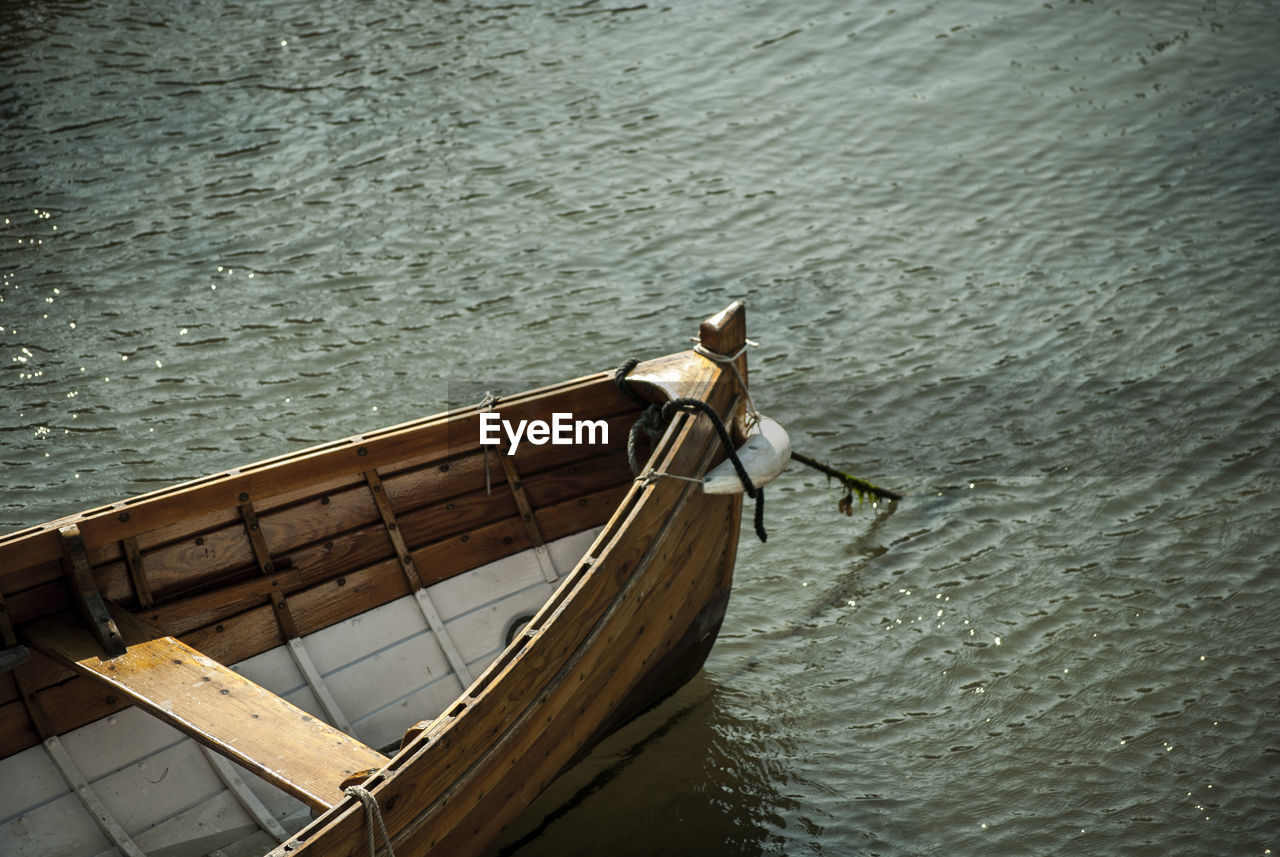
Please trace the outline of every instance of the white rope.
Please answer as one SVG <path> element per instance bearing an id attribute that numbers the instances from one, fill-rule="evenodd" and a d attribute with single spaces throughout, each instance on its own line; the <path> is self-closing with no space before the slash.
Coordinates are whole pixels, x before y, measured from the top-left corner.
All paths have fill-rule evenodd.
<path id="1" fill-rule="evenodd" d="M 734 361 L 744 353 L 748 347 L 753 348 L 759 347 L 759 343 L 748 338 L 744 338 L 744 344 L 735 352 L 731 355 L 725 355 L 711 351 L 703 346 L 699 337 L 690 337 L 690 341 L 695 342 L 694 351 L 716 362 L 730 362 Z"/>
<path id="2" fill-rule="evenodd" d="M 746 382 L 736 364 L 737 359 L 750 347 L 758 347 L 759 343 L 749 339 L 744 339 L 744 344 L 731 355 L 723 355 L 708 349 L 695 339 L 693 350 L 698 354 L 716 363 L 727 364 L 735 376 L 744 395 L 746 404 L 746 428 L 748 432 L 760 421 L 760 414 L 755 407 Z"/>
<path id="3" fill-rule="evenodd" d="M 369 857 L 377 857 L 377 852 L 374 835 L 374 826 L 375 820 L 381 832 L 389 857 L 394 857 L 391 840 L 376 799 L 370 792 L 360 785 L 351 785 L 344 790 L 345 794 L 359 799 L 364 806 L 368 831 Z"/>
<path id="4" fill-rule="evenodd" d="M 653 484 L 663 477 L 695 483 L 702 484 L 704 480 L 701 478 L 688 477 L 661 471 L 650 470 L 636 477 L 634 481 L 639 483 L 643 486 L 648 486 Z"/>

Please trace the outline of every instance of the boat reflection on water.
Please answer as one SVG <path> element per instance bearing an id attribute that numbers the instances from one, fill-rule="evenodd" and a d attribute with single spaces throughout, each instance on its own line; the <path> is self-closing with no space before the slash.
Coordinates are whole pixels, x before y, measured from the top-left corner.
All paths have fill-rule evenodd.
<path id="1" fill-rule="evenodd" d="M 780 790 L 781 784 L 796 776 L 795 748 L 773 722 L 754 718 L 746 701 L 739 705 L 733 691 L 704 670 L 667 700 L 614 734 L 559 779 L 510 825 L 486 857 L 529 857 L 606 854 L 622 857 L 649 857 L 657 844 L 670 854 L 756 854 L 777 846 L 777 829 L 796 823 L 807 837 L 821 832 L 818 824 L 802 815 L 803 805 Z"/>

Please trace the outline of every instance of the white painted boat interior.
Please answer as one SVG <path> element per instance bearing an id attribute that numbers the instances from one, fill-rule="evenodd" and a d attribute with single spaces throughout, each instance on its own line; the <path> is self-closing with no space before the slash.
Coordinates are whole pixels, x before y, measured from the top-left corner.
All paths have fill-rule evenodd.
<path id="1" fill-rule="evenodd" d="M 0 854 L 78 857 L 143 854 L 155 857 L 262 854 L 307 822 L 310 812 L 304 804 L 239 767 L 207 751 L 182 733 L 140 709 L 129 708 L 0 761 Z M 592 544 L 599 527 L 488 564 L 425 589 L 428 607 L 411 595 L 302 638 L 302 656 L 283 645 L 231 667 L 316 717 L 335 724 L 320 697 L 326 694 L 357 740 L 392 755 L 408 726 L 438 716 L 465 689 L 447 654 L 451 645 L 471 676 L 477 676 L 503 651 L 512 627 L 534 614 Z M 433 606 L 443 624 L 445 639 L 430 630 L 427 615 Z M 113 823 L 125 837 L 114 843 L 104 828 Z M 315 689 L 304 674 L 313 667 L 320 684 Z M 94 811 L 109 817 L 95 821 Z"/>

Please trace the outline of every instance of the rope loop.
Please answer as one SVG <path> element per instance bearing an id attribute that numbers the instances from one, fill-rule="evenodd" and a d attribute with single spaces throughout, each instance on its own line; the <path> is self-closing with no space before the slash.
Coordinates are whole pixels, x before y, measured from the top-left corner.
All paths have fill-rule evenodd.
<path id="1" fill-rule="evenodd" d="M 631 385 L 626 376 L 639 364 L 640 360 L 636 358 L 628 358 L 615 370 L 614 381 L 620 393 L 643 408 L 647 408 L 651 403 L 642 397 Z"/>
<path id="2" fill-rule="evenodd" d="M 389 834 L 379 806 L 376 799 L 367 789 L 359 785 L 351 785 L 344 790 L 344 794 L 359 799 L 364 807 L 368 832 L 369 857 L 378 857 L 374 834 L 375 822 L 383 838 L 388 857 L 394 857 L 394 852 Z"/>
<path id="3" fill-rule="evenodd" d="M 649 439 L 650 445 L 659 438 L 665 430 L 666 424 L 662 417 L 661 407 L 656 404 L 649 404 L 642 413 L 640 417 L 632 426 L 629 432 L 627 444 L 628 460 L 633 474 L 639 474 L 643 468 L 643 459 L 639 451 L 639 444 L 642 432 Z"/>
<path id="4" fill-rule="evenodd" d="M 754 404 L 747 384 L 737 365 L 737 359 L 749 348 L 759 347 L 759 343 L 750 339 L 744 339 L 744 344 L 731 355 L 726 355 L 712 351 L 704 346 L 695 337 L 693 351 L 707 359 L 717 363 L 727 365 L 731 369 L 746 400 L 746 427 L 748 431 L 760 422 L 760 415 Z"/>

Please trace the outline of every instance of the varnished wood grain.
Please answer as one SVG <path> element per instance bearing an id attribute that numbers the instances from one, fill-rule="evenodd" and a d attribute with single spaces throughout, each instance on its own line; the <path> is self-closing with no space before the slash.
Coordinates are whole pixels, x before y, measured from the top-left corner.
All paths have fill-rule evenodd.
<path id="1" fill-rule="evenodd" d="M 371 468 L 392 467 L 411 458 L 447 458 L 478 446 L 479 427 L 477 406 L 356 436 L 264 461 L 99 508 L 43 525 L 0 537 L 0 569 L 22 569 L 59 557 L 57 527 L 74 521 L 80 528 L 90 554 L 104 546 L 113 551 L 120 540 L 203 516 L 219 517 L 243 501 L 268 508 L 272 498 L 298 491 L 311 484 L 353 477 Z M 630 405 L 614 388 L 610 373 L 603 373 L 516 395 L 503 400 L 503 414 L 514 420 L 546 417 L 545 402 L 554 396 L 558 409 L 586 416 L 595 413 L 620 413 Z"/>
<path id="2" fill-rule="evenodd" d="M 387 758 L 172 637 L 158 636 L 127 613 L 116 613 L 128 650 L 117 657 L 105 657 L 98 642 L 78 623 L 63 616 L 46 618 L 26 629 L 26 638 L 40 651 L 113 690 L 189 735 L 319 810 L 341 801 L 340 781 L 355 772 L 384 765 Z"/>
<path id="3" fill-rule="evenodd" d="M 232 616 L 251 607 L 271 600 L 271 595 L 275 590 L 287 595 L 303 587 L 303 580 L 295 569 L 278 574 L 244 581 L 186 599 L 140 612 L 145 621 L 176 636 Z"/>
<path id="4" fill-rule="evenodd" d="M 701 323 L 699 334 L 700 345 L 709 350 L 728 357 L 743 348 L 747 337 L 746 314 L 745 307 L 741 301 L 735 301 L 728 308 Z M 745 353 L 734 361 L 743 380 L 747 380 L 747 362 Z"/>
<path id="5" fill-rule="evenodd" d="M 652 586 L 637 586 L 633 597 L 619 601 L 591 638 L 581 646 L 556 685 L 544 691 L 538 705 L 486 753 L 471 775 L 455 783 L 437 816 L 404 839 L 401 847 L 411 850 L 427 847 L 452 856 L 479 852 L 516 814 L 513 808 L 524 806 L 541 792 L 564 766 L 586 750 L 599 725 L 627 700 L 628 691 L 649 666 L 666 655 L 710 597 L 714 576 L 668 574 Z M 723 504 L 721 519 L 691 514 L 679 532 L 670 533 L 664 563 L 678 557 L 690 569 L 705 570 L 723 549 L 729 517 L 728 504 Z"/>
<path id="6" fill-rule="evenodd" d="M 308 734 L 272 703 L 256 700 L 247 681 L 223 667 L 279 646 L 284 640 L 271 600 L 287 595 L 296 634 L 311 634 L 410 594 L 404 555 L 428 587 L 530 546 L 604 524 L 603 531 L 519 637 L 440 717 L 411 731 L 401 752 L 369 782 L 399 848 L 415 853 L 474 854 L 557 773 L 622 716 L 647 703 L 701 662 L 723 614 L 735 554 L 741 497 L 706 498 L 690 483 L 661 477 L 635 484 L 622 452 L 626 431 L 639 410 L 616 390 L 609 372 L 502 399 L 498 408 L 506 419 L 548 419 L 554 410 L 610 421 L 610 447 L 592 451 L 524 444 L 513 463 L 523 490 L 516 502 L 491 451 L 488 491 L 475 406 L 293 453 L 64 519 L 80 525 L 96 584 L 105 595 L 163 626 L 159 636 L 129 618 L 130 652 L 108 661 L 84 650 L 87 633 L 70 621 L 49 525 L 0 538 L 0 590 L 42 650 L 78 671 L 72 678 L 39 654 L 24 668 L 54 731 L 63 732 L 134 701 L 221 750 L 252 748 L 244 762 L 323 812 L 292 844 L 289 854 L 366 854 L 364 808 L 339 796 L 340 777 L 388 760 L 340 733 Z M 728 421 L 739 415 L 746 354 L 732 368 L 690 351 L 640 363 L 632 374 L 635 388 L 652 400 L 691 395 L 710 402 Z M 649 461 L 656 472 L 696 477 L 724 455 L 706 417 L 677 415 Z M 699 343 L 711 353 L 735 354 L 746 340 L 745 311 L 737 303 L 702 324 Z M 0 686 L 0 755 L 34 739 L 12 688 Z M 175 712 L 160 697 L 187 684 L 196 685 Z M 259 530 L 247 532 L 239 509 L 252 508 Z M 245 719 L 270 721 L 276 728 L 255 734 Z M 217 691 L 214 705 L 205 704 L 204 684 Z M 282 744 L 287 760 L 270 754 Z M 378 503 L 369 486 L 383 486 Z"/>
<path id="7" fill-rule="evenodd" d="M 303 587 L 319 587 L 314 594 L 289 602 L 299 618 L 300 633 L 310 633 L 410 593 L 394 559 L 377 560 L 388 541 L 382 528 L 372 528 L 293 555 L 297 562 L 286 571 L 266 579 L 251 577 L 239 583 L 153 608 L 142 615 L 149 621 L 225 664 L 255 656 L 284 642 L 270 604 L 270 589 L 278 584 L 285 594 L 294 595 Z M 529 547 L 522 525 L 512 517 L 420 548 L 414 554 L 428 586 Z M 120 709 L 124 705 L 84 678 L 70 678 L 67 672 L 37 655 L 32 680 L 42 697 L 52 694 L 47 704 L 59 733 L 75 728 Z M 618 485 L 546 506 L 540 513 L 550 541 L 602 524 L 626 492 L 626 485 Z M 32 745 L 29 735 L 0 739 L 5 755 Z M 360 546 L 365 539 L 372 544 L 368 550 Z M 0 703 L 7 701 L 0 686 Z"/>
<path id="8" fill-rule="evenodd" d="M 461 775 L 486 777 L 493 773 L 475 760 L 483 755 L 492 764 L 508 767 L 523 757 L 517 752 L 497 758 L 485 755 L 496 742 L 535 740 L 543 728 L 581 729 L 584 741 L 608 714 L 608 700 L 600 712 L 585 702 L 577 727 L 566 726 L 576 719 L 568 710 L 543 716 L 543 708 L 556 694 L 576 691 L 579 700 L 597 695 L 597 687 L 563 682 L 599 619 L 612 610 L 641 611 L 635 635 L 611 641 L 627 658 L 616 696 L 621 700 L 629 681 L 636 681 L 664 643 L 660 633 L 645 637 L 645 628 L 662 626 L 657 611 L 671 617 L 670 603 L 681 603 L 683 594 L 674 594 L 671 602 L 646 596 L 666 575 L 688 575 L 698 580 L 700 568 L 685 568 L 682 562 L 645 560 L 670 547 L 663 542 L 677 530 L 725 537 L 725 528 L 706 528 L 701 514 L 680 521 L 672 518 L 678 499 L 692 493 L 693 486 L 677 480 L 661 479 L 650 485 L 633 487 L 591 550 L 591 559 L 574 570 L 552 599 L 534 619 L 524 637 L 478 679 L 472 690 L 452 710 L 413 737 L 397 758 L 406 760 L 385 781 L 373 784 L 387 812 L 388 824 L 420 848 L 449 833 L 451 795 L 467 789 Z M 661 470 L 693 476 L 723 456 L 708 421 L 681 416 L 668 432 L 654 457 Z M 322 854 L 355 854 L 360 846 L 360 818 L 354 805 L 344 805 L 343 811 L 316 822 L 303 840 L 304 851 L 314 842 Z M 715 365 L 698 358 L 688 361 L 685 388 L 702 392 L 722 413 L 728 411 L 733 385 Z M 538 778 L 553 776 L 565 757 L 552 755 L 537 767 Z M 464 845 L 459 853 L 471 853 L 486 833 L 482 829 Z M 724 580 L 718 568 L 708 576 L 713 583 Z M 740 505 L 740 497 L 722 499 L 729 507 Z M 646 594 L 643 598 L 623 596 L 638 589 Z M 525 723 L 518 734 L 511 731 L 514 722 Z M 648 609 L 656 612 L 647 621 L 643 616 Z"/>

